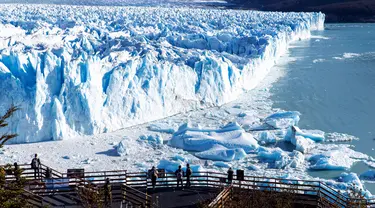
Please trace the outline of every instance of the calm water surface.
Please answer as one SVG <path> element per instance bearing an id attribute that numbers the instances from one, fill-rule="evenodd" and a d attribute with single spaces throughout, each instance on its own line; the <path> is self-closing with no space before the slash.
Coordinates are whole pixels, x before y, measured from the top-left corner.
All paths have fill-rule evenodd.
<path id="1" fill-rule="evenodd" d="M 352 143 L 356 150 L 375 157 L 375 31 L 375 24 L 326 24 L 326 30 L 313 32 L 313 39 L 296 42 L 290 50 L 290 55 L 296 59 L 285 66 L 287 74 L 274 84 L 271 90 L 273 94 L 274 108 L 279 108 L 287 110 L 295 110 L 302 113 L 299 127 L 307 129 L 318 129 L 327 132 L 337 132 L 349 134 L 361 139 Z M 323 171 L 321 172 L 311 172 L 310 175 L 326 178 L 333 178 L 343 171 Z M 370 168 L 363 164 L 358 163 L 350 170 L 359 174 Z M 375 184 L 365 184 L 374 193 L 375 193 Z"/>

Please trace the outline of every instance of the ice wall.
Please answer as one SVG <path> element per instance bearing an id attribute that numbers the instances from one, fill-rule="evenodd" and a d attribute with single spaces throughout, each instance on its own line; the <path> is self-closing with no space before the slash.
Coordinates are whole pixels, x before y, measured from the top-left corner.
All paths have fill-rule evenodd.
<path id="1" fill-rule="evenodd" d="M 81 134 L 88 135 L 111 131 L 172 115 L 177 113 L 202 107 L 217 106 L 236 99 L 242 93 L 255 87 L 268 73 L 279 57 L 285 53 L 291 41 L 309 37 L 311 30 L 324 29 L 324 13 L 286 13 L 178 8 L 144 7 L 95 7 L 36 5 L 1 5 L 0 13 L 0 113 L 4 113 L 12 102 L 22 108 L 11 120 L 9 128 L 4 130 L 18 133 L 17 143 L 67 139 Z"/>

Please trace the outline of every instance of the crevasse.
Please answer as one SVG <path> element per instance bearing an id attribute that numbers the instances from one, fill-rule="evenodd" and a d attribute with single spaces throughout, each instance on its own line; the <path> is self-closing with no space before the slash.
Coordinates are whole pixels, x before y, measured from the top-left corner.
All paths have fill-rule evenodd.
<path id="1" fill-rule="evenodd" d="M 4 113 L 11 103 L 21 106 L 21 110 L 11 119 L 9 127 L 5 131 L 17 132 L 19 136 L 13 142 L 19 143 L 66 139 L 81 135 L 89 135 L 107 132 L 169 116 L 181 112 L 209 106 L 218 106 L 234 100 L 244 92 L 253 88 L 266 76 L 279 57 L 285 53 L 290 42 L 299 39 L 309 38 L 311 30 L 324 30 L 324 13 L 286 13 L 201 9 L 148 7 L 98 7 L 35 5 L 2 5 L 0 11 L 0 113 Z"/>

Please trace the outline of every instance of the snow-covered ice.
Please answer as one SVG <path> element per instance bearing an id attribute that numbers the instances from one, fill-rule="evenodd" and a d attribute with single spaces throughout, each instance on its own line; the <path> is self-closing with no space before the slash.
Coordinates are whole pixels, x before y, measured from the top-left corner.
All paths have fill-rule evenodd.
<path id="1" fill-rule="evenodd" d="M 219 145 L 215 145 L 215 146 L 208 150 L 194 154 L 198 157 L 204 159 L 216 160 L 223 161 L 227 161 L 240 160 L 246 157 L 246 152 L 241 148 L 233 149 L 229 149 L 223 146 Z"/>
<path id="2" fill-rule="evenodd" d="M 20 134 L 13 142 L 20 143 L 67 139 L 82 135 L 92 135 L 108 132 L 170 116 L 177 113 L 207 107 L 218 106 L 234 100 L 246 91 L 254 88 L 268 73 L 279 57 L 285 53 L 291 41 L 309 37 L 311 30 L 324 28 L 324 13 L 287 13 L 183 8 L 143 7 L 97 7 L 75 6 L 31 5 L 8 4 L 0 6 L 0 29 L 0 44 L 0 113 L 4 112 L 12 102 L 22 108 L 11 121 L 8 130 Z"/>
<path id="3" fill-rule="evenodd" d="M 299 118 L 300 114 L 299 112 L 292 111 L 288 111 L 290 112 L 282 112 L 276 113 L 271 115 L 265 119 L 265 123 L 277 129 L 283 128 L 287 128 L 294 125 L 297 125 L 299 121 L 300 117 Z"/>
<path id="4" fill-rule="evenodd" d="M 253 137 L 250 133 L 245 132 L 237 123 L 230 123 L 219 129 L 205 129 L 189 127 L 189 124 L 183 124 L 173 136 L 168 144 L 171 146 L 189 151 L 198 151 L 200 152 L 209 150 L 212 151 L 222 151 L 218 149 L 217 145 L 227 148 L 240 148 L 246 152 L 250 152 L 256 150 L 258 147 L 258 143 Z M 201 155 L 206 157 L 210 155 L 209 151 Z M 229 158 L 229 155 L 225 155 L 230 152 L 226 152 L 221 156 Z"/>

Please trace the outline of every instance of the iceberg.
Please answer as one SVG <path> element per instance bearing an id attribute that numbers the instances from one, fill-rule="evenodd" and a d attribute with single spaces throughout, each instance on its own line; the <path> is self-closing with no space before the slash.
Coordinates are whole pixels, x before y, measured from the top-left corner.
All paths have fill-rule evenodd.
<path id="1" fill-rule="evenodd" d="M 146 141 L 152 144 L 163 144 L 163 137 L 162 139 L 161 135 L 157 134 L 155 135 L 142 135 L 138 138 L 142 141 Z"/>
<path id="2" fill-rule="evenodd" d="M 339 182 L 343 182 L 348 184 L 352 184 L 356 186 L 359 190 L 363 190 L 363 188 L 364 188 L 362 183 L 356 173 L 346 173 L 344 172 L 343 174 L 342 172 L 338 178 L 338 179 Z"/>
<path id="3" fill-rule="evenodd" d="M 290 167 L 293 168 L 299 168 L 304 162 L 304 155 L 298 151 L 294 151 L 290 153 L 286 152 L 279 148 L 274 148 L 274 149 L 262 147 L 263 148 L 259 148 L 258 157 L 260 161 L 268 163 L 270 168 L 283 169 Z"/>
<path id="4" fill-rule="evenodd" d="M 296 136 L 291 138 L 291 143 L 296 146 L 296 150 L 301 152 L 302 153 L 306 153 L 310 151 L 314 146 L 314 141 L 311 140 L 301 136 Z"/>
<path id="5" fill-rule="evenodd" d="M 188 151 L 195 151 L 200 152 L 207 151 L 216 147 L 219 145 L 229 149 L 236 149 L 241 148 L 247 153 L 256 150 L 259 146 L 257 142 L 250 133 L 246 133 L 237 123 L 230 123 L 225 126 L 219 129 L 214 130 L 210 129 L 206 129 L 196 128 L 191 127 L 187 124 L 182 125 L 178 130 L 168 142 L 168 145 Z M 204 154 L 208 155 L 212 155 L 209 151 L 201 155 L 203 156 Z M 226 156 L 223 155 L 219 158 L 223 159 L 229 156 Z"/>
<path id="6" fill-rule="evenodd" d="M 333 151 L 321 154 L 314 155 L 309 158 L 309 162 L 311 163 L 310 169 L 315 170 L 346 170 L 350 168 L 353 162 L 353 161 L 349 156 L 344 153 L 340 152 L 340 150 L 335 150 Z"/>
<path id="7" fill-rule="evenodd" d="M 230 168 L 231 166 L 229 164 L 219 161 L 218 162 L 214 162 L 213 165 L 217 167 L 224 168 Z"/>
<path id="8" fill-rule="evenodd" d="M 324 134 L 326 134 L 322 131 L 316 130 L 303 130 L 303 131 L 296 126 L 292 126 L 287 129 L 287 132 L 284 138 L 285 141 L 291 141 L 296 139 L 293 137 L 300 136 L 309 139 L 315 142 L 321 142 L 325 141 L 325 137 Z M 293 127 L 294 129 L 295 132 L 293 132 Z"/>
<path id="9" fill-rule="evenodd" d="M 194 154 L 199 158 L 212 160 L 223 161 L 229 162 L 235 160 L 240 160 L 246 157 L 246 153 L 245 152 L 242 148 L 232 149 L 227 149 L 226 147 L 219 145 L 215 145 L 214 147 L 206 151 L 201 152 Z"/>
<path id="10" fill-rule="evenodd" d="M 293 126 L 297 125 L 300 119 L 300 113 L 296 111 L 288 111 L 286 112 L 281 112 L 273 114 L 268 117 L 264 120 L 265 123 L 277 129 L 284 129 Z"/>
<path id="11" fill-rule="evenodd" d="M 148 126 L 148 128 L 150 131 L 154 131 L 156 132 L 172 134 L 175 133 L 175 128 L 170 126 L 170 125 L 162 123 L 158 123 L 156 124 L 152 124 Z"/>
<path id="12" fill-rule="evenodd" d="M 182 162 L 174 162 L 167 160 L 161 160 L 158 166 L 156 167 L 159 169 L 164 169 L 168 172 L 173 172 L 173 173 L 179 168 L 177 167 L 181 165 L 182 170 L 185 172 L 186 172 L 186 164 L 185 164 Z M 206 170 L 200 165 L 190 165 L 190 167 L 193 173 L 195 172 L 195 173 L 199 172 L 203 172 Z"/>
<path id="13" fill-rule="evenodd" d="M 262 144 L 262 145 L 273 144 L 277 142 L 278 138 L 274 133 L 268 131 L 264 131 L 259 134 L 259 137 L 258 142 Z"/>
<path id="14" fill-rule="evenodd" d="M 128 154 L 128 148 L 129 148 L 127 144 L 127 142 L 128 144 L 127 139 L 123 140 L 116 146 L 116 151 L 119 156 L 123 156 Z"/>
<path id="15" fill-rule="evenodd" d="M 0 6 L 0 107 L 0 115 L 13 103 L 21 108 L 2 131 L 20 134 L 12 143 L 23 143 L 67 139 L 82 135 L 94 135 L 164 118 L 178 113 L 201 108 L 222 105 L 236 99 L 244 92 L 254 88 L 268 73 L 277 60 L 287 51 L 289 44 L 293 41 L 310 37 L 310 30 L 323 30 L 325 16 L 321 13 L 291 13 L 189 8 L 137 7 L 102 7 L 28 4 L 24 5 L 10 4 Z"/>

